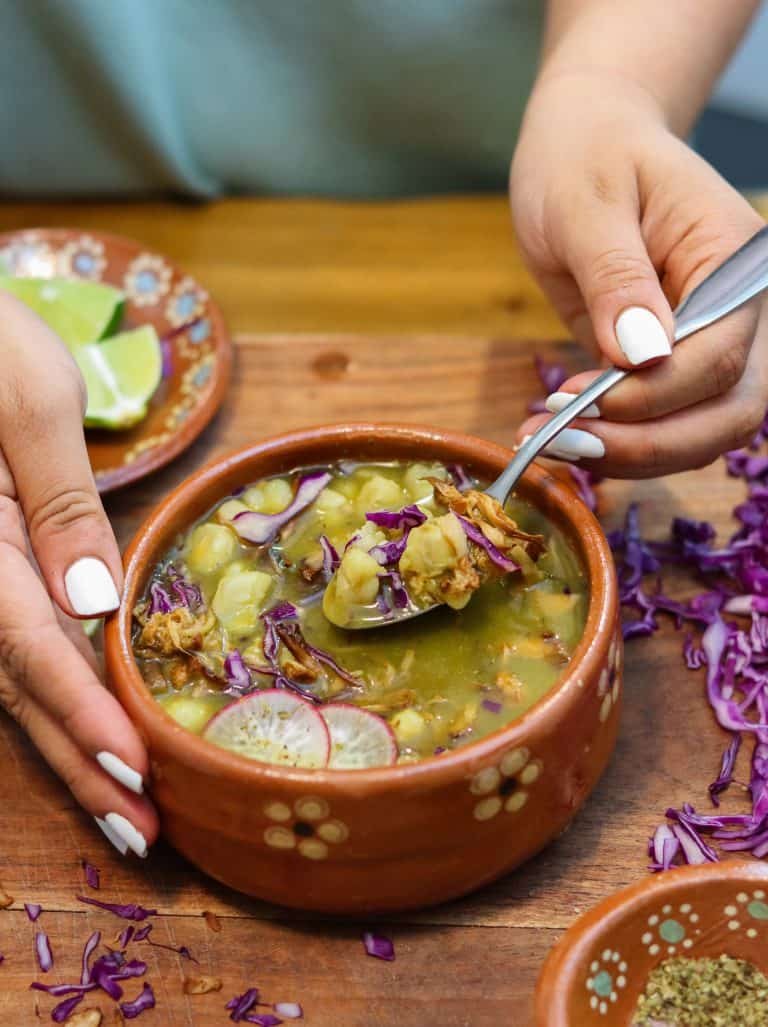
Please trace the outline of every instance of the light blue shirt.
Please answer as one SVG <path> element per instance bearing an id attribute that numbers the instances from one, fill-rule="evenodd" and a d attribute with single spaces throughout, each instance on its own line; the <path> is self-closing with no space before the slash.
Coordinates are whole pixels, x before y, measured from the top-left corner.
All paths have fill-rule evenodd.
<path id="1" fill-rule="evenodd" d="M 543 7 L 539 0 L 0 0 L 0 190 L 5 195 L 126 195 L 170 192 L 205 197 L 229 193 L 306 193 L 357 196 L 384 196 L 467 189 L 502 189 L 537 63 Z"/>

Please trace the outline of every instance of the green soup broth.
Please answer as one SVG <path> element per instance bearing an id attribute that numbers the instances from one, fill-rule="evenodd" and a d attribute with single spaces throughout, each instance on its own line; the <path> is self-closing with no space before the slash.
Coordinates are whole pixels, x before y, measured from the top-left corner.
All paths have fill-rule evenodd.
<path id="1" fill-rule="evenodd" d="M 588 603 L 588 588 L 582 566 L 561 532 L 528 503 L 512 497 L 505 509 L 522 529 L 544 535 L 546 550 L 535 564 L 483 584 L 461 611 L 443 607 L 398 626 L 359 631 L 338 629 L 325 618 L 321 600 L 326 581 L 321 568 L 320 535 L 324 535 L 338 551 L 364 526 L 367 512 L 416 504 L 428 514 L 439 514 L 427 476 L 449 477 L 443 466 L 393 462 L 370 464 L 340 464 L 327 468 L 333 477 L 314 502 L 286 525 L 271 543 L 259 546 L 241 540 L 232 526 L 232 517 L 251 509 L 268 514 L 279 513 L 289 504 L 305 468 L 257 482 L 221 502 L 181 537 L 155 570 L 152 579 L 173 596 L 168 569 L 173 568 L 201 590 L 203 637 L 184 638 L 185 646 L 148 646 L 137 621 L 133 637 L 138 661 L 154 697 L 187 729 L 201 734 L 212 716 L 237 697 L 227 690 L 226 657 L 236 649 L 250 669 L 251 688 L 271 688 L 275 680 L 258 670 L 265 667 L 263 612 L 284 601 L 295 604 L 303 638 L 328 654 L 359 682 L 353 686 L 329 672 L 301 686 L 322 702 L 351 702 L 385 719 L 394 732 L 401 763 L 469 744 L 515 720 L 546 694 L 560 677 L 583 633 Z"/>

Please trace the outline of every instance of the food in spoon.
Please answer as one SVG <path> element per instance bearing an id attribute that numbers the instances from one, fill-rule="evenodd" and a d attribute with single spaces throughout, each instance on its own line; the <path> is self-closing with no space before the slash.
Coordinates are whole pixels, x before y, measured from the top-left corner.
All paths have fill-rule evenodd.
<path id="1" fill-rule="evenodd" d="M 582 634 L 588 602 L 585 576 L 576 556 L 558 529 L 527 503 L 514 498 L 503 509 L 477 491 L 479 482 L 433 462 L 342 463 L 302 469 L 240 487 L 182 534 L 155 569 L 144 595 L 134 610 L 133 648 L 149 689 L 177 722 L 213 743 L 258 760 L 292 766 L 352 770 L 420 759 L 471 743 L 519 717 L 556 683 Z M 366 632 L 349 632 L 332 624 L 325 612 L 363 604 L 385 612 L 415 599 L 431 602 L 438 596 L 443 606 L 425 617 Z"/>

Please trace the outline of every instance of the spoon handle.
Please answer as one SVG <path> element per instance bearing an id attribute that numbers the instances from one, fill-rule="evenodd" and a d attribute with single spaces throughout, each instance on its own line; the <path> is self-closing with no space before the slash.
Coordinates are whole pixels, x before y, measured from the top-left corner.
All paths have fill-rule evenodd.
<path id="1" fill-rule="evenodd" d="M 768 287 L 768 226 L 762 229 L 698 285 L 681 303 L 675 312 L 674 343 L 678 342 L 699 330 L 710 325 L 746 303 Z M 602 373 L 558 413 L 548 421 L 519 448 L 514 458 L 494 483 L 485 492 L 503 503 L 531 462 L 553 439 L 591 404 L 595 402 L 627 376 L 631 371 L 613 367 Z"/>

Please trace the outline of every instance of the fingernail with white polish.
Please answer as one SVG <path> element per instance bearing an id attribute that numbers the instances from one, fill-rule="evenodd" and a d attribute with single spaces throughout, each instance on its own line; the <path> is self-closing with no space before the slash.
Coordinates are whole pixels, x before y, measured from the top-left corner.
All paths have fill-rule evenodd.
<path id="1" fill-rule="evenodd" d="M 98 817 L 94 817 L 95 822 L 106 837 L 115 848 L 119 851 L 121 855 L 125 855 L 127 851 L 128 847 L 127 843 L 117 834 L 112 829 L 106 821 Z"/>
<path id="2" fill-rule="evenodd" d="M 559 434 L 546 448 L 545 453 L 568 460 L 577 460 L 581 458 L 598 459 L 605 455 L 605 448 L 601 439 L 591 433 L 578 429 L 564 429 Z"/>
<path id="3" fill-rule="evenodd" d="M 651 359 L 670 355 L 672 348 L 666 332 L 660 321 L 650 310 L 640 307 L 630 307 L 623 311 L 618 318 L 615 325 L 615 332 L 618 343 L 629 362 L 634 365 L 641 364 Z"/>
<path id="4" fill-rule="evenodd" d="M 141 832 L 125 817 L 115 812 L 109 812 L 104 818 L 108 826 L 135 854 L 142 858 L 147 856 L 147 843 Z"/>
<path id="5" fill-rule="evenodd" d="M 546 409 L 552 413 L 558 413 L 563 409 L 575 398 L 575 394 L 563 392 L 555 392 L 547 397 L 545 404 Z M 578 416 L 582 418 L 600 418 L 600 412 L 597 406 L 593 403 L 583 410 Z"/>
<path id="6" fill-rule="evenodd" d="M 111 612 L 118 608 L 120 601 L 119 595 L 109 570 L 102 560 L 92 557 L 83 557 L 74 562 L 65 572 L 64 583 L 68 599 L 73 609 L 78 615 L 90 617 Z"/>
<path id="7" fill-rule="evenodd" d="M 141 775 L 126 764 L 122 759 L 107 751 L 102 751 L 96 754 L 96 760 L 107 773 L 125 787 L 138 794 L 143 794 L 143 783 Z"/>

